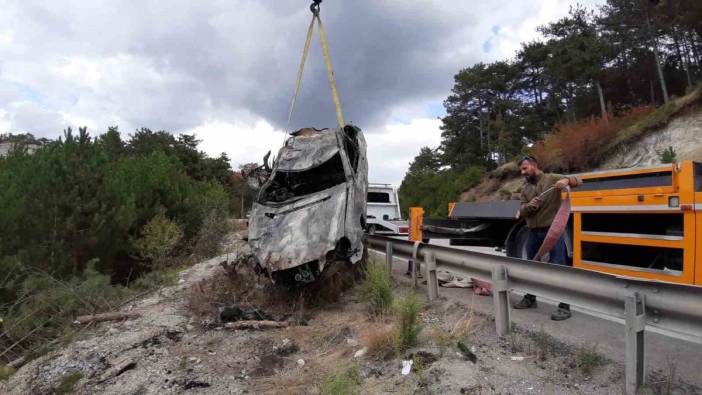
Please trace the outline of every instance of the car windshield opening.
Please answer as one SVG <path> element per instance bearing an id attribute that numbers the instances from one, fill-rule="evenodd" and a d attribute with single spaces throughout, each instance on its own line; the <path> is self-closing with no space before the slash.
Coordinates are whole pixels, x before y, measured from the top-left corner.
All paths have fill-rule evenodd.
<path id="1" fill-rule="evenodd" d="M 272 181 L 262 195 L 261 202 L 283 202 L 293 198 L 311 194 L 322 191 L 345 182 L 346 179 L 341 155 L 338 153 L 327 161 L 316 167 L 301 171 L 277 171 Z"/>

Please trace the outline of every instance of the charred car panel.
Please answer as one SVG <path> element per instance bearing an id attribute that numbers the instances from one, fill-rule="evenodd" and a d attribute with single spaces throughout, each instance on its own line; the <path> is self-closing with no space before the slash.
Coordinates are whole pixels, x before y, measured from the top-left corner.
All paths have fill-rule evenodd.
<path id="1" fill-rule="evenodd" d="M 249 230 L 249 241 L 256 261 L 263 269 L 274 277 L 294 278 L 298 282 L 314 281 L 330 262 L 339 260 L 354 264 L 363 258 L 363 227 L 365 220 L 367 177 L 366 145 L 361 129 L 348 125 L 342 129 L 324 130 L 304 129 L 294 133 L 280 150 L 268 178 L 259 191 L 251 212 Z"/>

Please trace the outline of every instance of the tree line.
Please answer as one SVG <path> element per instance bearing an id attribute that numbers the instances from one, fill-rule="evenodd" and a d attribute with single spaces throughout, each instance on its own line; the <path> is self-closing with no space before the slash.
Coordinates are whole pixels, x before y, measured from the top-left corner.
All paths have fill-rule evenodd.
<path id="1" fill-rule="evenodd" d="M 571 8 L 567 16 L 537 28 L 544 38 L 522 44 L 514 58 L 488 63 L 478 63 L 460 70 L 454 77 L 454 87 L 444 102 L 446 114 L 442 119 L 442 137 L 440 146 L 435 149 L 423 149 L 412 163 L 400 191 L 406 201 L 413 200 L 410 191 L 417 189 L 417 166 L 430 163 L 434 166 L 422 169 L 423 173 L 451 173 L 450 179 L 474 166 L 489 170 L 526 152 L 546 134 L 559 126 L 594 117 L 606 119 L 643 107 L 651 107 L 667 103 L 674 96 L 682 96 L 698 84 L 702 77 L 702 2 L 695 0 L 609 0 L 595 11 L 578 5 Z"/>

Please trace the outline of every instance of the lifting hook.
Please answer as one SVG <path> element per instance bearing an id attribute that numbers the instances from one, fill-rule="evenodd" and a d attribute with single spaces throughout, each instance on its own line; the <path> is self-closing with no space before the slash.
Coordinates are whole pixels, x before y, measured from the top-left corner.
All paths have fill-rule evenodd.
<path id="1" fill-rule="evenodd" d="M 310 5 L 310 9 L 313 14 L 313 15 L 317 16 L 319 15 L 320 7 L 322 0 L 311 0 L 314 2 Z"/>

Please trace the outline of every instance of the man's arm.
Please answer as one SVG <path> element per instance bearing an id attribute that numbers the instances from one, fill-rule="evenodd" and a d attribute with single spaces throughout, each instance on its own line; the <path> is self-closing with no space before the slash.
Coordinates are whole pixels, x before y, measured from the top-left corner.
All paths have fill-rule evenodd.
<path id="1" fill-rule="evenodd" d="M 522 191 L 521 198 L 521 204 L 518 212 L 519 216 L 516 218 L 523 217 L 528 217 L 534 215 L 539 208 L 540 200 L 538 196 L 528 200 Z"/>
<path id="2" fill-rule="evenodd" d="M 575 187 L 582 185 L 582 181 L 579 177 L 573 176 L 553 175 L 559 180 L 555 182 L 555 186 L 560 190 L 565 190 L 566 186 Z"/>

